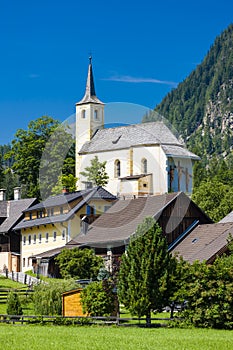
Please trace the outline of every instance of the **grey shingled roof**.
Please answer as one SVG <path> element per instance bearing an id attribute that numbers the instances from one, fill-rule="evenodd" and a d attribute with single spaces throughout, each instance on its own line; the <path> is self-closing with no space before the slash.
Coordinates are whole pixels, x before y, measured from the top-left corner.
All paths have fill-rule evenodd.
<path id="1" fill-rule="evenodd" d="M 5 218 L 7 215 L 7 207 L 6 203 L 8 202 L 4 201 L 0 201 L 0 218 Z"/>
<path id="2" fill-rule="evenodd" d="M 177 157 L 181 158 L 183 157 L 192 159 L 196 160 L 200 160 L 200 157 L 191 152 L 185 148 L 181 146 L 177 145 L 162 145 L 162 148 L 167 156 L 170 157 Z"/>
<path id="3" fill-rule="evenodd" d="M 175 253 L 183 257 L 183 259 L 192 263 L 196 260 L 202 261 L 205 260 L 209 262 L 213 261 L 214 257 L 219 254 L 225 251 L 227 246 L 227 239 L 229 234 L 233 234 L 233 223 L 218 223 L 216 224 L 206 224 L 200 225 L 191 232 L 186 238 L 173 249 L 172 253 L 175 254 Z"/>
<path id="4" fill-rule="evenodd" d="M 113 205 L 107 212 L 103 214 L 90 226 L 86 235 L 79 235 L 67 244 L 89 245 L 93 247 L 112 245 L 111 246 L 123 245 L 128 242 L 131 235 L 135 232 L 137 227 L 143 220 L 147 216 L 155 217 L 160 214 L 163 209 L 173 200 L 181 194 L 179 193 L 171 193 L 167 194 L 147 197 L 142 197 L 135 199 L 120 200 Z"/>
<path id="5" fill-rule="evenodd" d="M 190 152 L 183 146 L 169 129 L 161 120 L 157 122 L 154 122 L 138 124 L 113 128 L 99 129 L 94 135 L 92 139 L 84 144 L 79 152 L 81 154 L 113 150 L 123 149 L 141 145 L 163 145 L 165 153 L 170 155 L 190 157 L 196 159 L 200 158 Z"/>
<path id="6" fill-rule="evenodd" d="M 38 226 L 52 223 L 56 223 L 68 221 L 78 211 L 87 203 L 92 199 L 96 199 L 115 200 L 118 198 L 100 186 L 94 188 L 89 190 L 79 191 L 74 195 L 75 193 L 71 194 L 72 196 L 72 200 L 75 200 L 81 198 L 80 202 L 66 214 L 62 214 L 51 216 L 39 218 L 32 220 L 23 220 L 14 228 L 20 229 Z M 53 196 L 48 198 L 46 201 L 41 203 L 39 207 L 37 205 L 31 208 L 35 209 L 46 208 L 45 203 L 49 203 L 49 207 L 57 206 L 57 203 L 68 203 L 61 200 L 62 199 L 57 200 L 57 196 Z M 67 195 L 62 195 L 66 200 Z"/>
<path id="7" fill-rule="evenodd" d="M 230 213 L 221 220 L 220 219 L 219 223 L 226 223 L 230 222 L 233 223 L 233 211 L 230 212 Z"/>
<path id="8" fill-rule="evenodd" d="M 6 218 L 0 227 L 0 233 L 5 233 L 11 230 L 23 216 L 23 212 L 25 209 L 30 207 L 36 200 L 35 198 L 31 198 L 29 199 L 23 199 L 19 200 L 5 201 L 1 203 L 1 206 L 5 205 L 7 214 Z M 7 208 L 8 205 L 8 210 Z"/>
<path id="9" fill-rule="evenodd" d="M 91 194 L 92 198 L 96 199 L 97 198 L 108 199 L 112 200 L 117 198 L 116 197 L 106 190 L 100 186 L 86 190 L 83 190 L 70 193 L 60 194 L 55 196 L 51 196 L 49 197 L 45 200 L 34 206 L 30 207 L 28 211 L 41 210 L 39 209 L 47 208 L 64 205 L 80 198 L 88 196 Z"/>

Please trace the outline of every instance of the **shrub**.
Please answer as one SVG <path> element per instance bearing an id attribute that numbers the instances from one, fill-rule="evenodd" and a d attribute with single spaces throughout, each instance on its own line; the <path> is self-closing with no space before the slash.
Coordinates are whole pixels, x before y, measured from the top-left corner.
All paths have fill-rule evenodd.
<path id="1" fill-rule="evenodd" d="M 7 304 L 7 314 L 10 315 L 22 315 L 23 313 L 20 301 L 17 293 L 15 292 L 10 292 L 8 297 Z"/>

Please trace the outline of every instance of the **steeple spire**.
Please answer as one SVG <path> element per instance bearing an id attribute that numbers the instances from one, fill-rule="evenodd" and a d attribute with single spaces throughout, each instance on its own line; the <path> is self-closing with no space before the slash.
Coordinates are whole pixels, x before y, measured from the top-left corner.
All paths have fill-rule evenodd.
<path id="1" fill-rule="evenodd" d="M 91 103 L 103 104 L 97 97 L 95 92 L 94 79 L 92 67 L 92 56 L 89 56 L 89 61 L 88 72 L 87 77 L 85 94 L 81 101 L 77 102 L 76 105 L 82 104 Z"/>

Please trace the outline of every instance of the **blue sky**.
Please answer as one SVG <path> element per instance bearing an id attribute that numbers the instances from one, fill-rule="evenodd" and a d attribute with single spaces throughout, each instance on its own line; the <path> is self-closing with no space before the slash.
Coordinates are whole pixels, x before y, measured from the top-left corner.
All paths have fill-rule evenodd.
<path id="1" fill-rule="evenodd" d="M 81 99 L 84 93 L 89 53 L 93 55 L 93 66 L 97 96 L 106 103 L 115 102 L 124 102 L 141 105 L 153 109 L 169 91 L 186 78 L 195 67 L 201 62 L 216 38 L 233 20 L 233 4 L 231 0 L 214 1 L 208 0 L 185 1 L 127 0 L 114 2 L 102 0 L 95 1 L 65 0 L 42 0 L 38 1 L 26 0 L 0 0 L 0 30 L 1 36 L 0 55 L 0 117 L 1 123 L 0 144 L 5 144 L 12 140 L 17 129 L 26 129 L 30 120 L 36 119 L 45 114 L 63 121 L 75 112 L 75 103 Z M 123 122 L 121 115 L 115 119 L 108 116 L 107 122 Z M 124 122 L 140 122 L 137 117 L 126 120 L 124 115 Z"/>

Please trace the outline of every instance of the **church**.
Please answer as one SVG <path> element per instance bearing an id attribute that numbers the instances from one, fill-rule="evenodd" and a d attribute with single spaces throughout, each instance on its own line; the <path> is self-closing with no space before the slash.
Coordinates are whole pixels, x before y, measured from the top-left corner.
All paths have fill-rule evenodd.
<path id="1" fill-rule="evenodd" d="M 193 176 L 193 163 L 200 158 L 189 151 L 185 147 L 170 130 L 163 121 L 145 123 L 109 128 L 104 128 L 104 110 L 105 104 L 96 96 L 91 56 L 89 62 L 85 94 L 83 98 L 76 104 L 76 176 L 78 179 L 78 190 L 87 189 L 93 185 L 79 172 L 84 171 L 94 157 L 97 156 L 100 162 L 106 161 L 106 171 L 109 177 L 109 181 L 105 188 L 111 193 L 122 198 L 128 198 L 168 193 L 181 191 L 191 195 L 192 190 Z"/>

